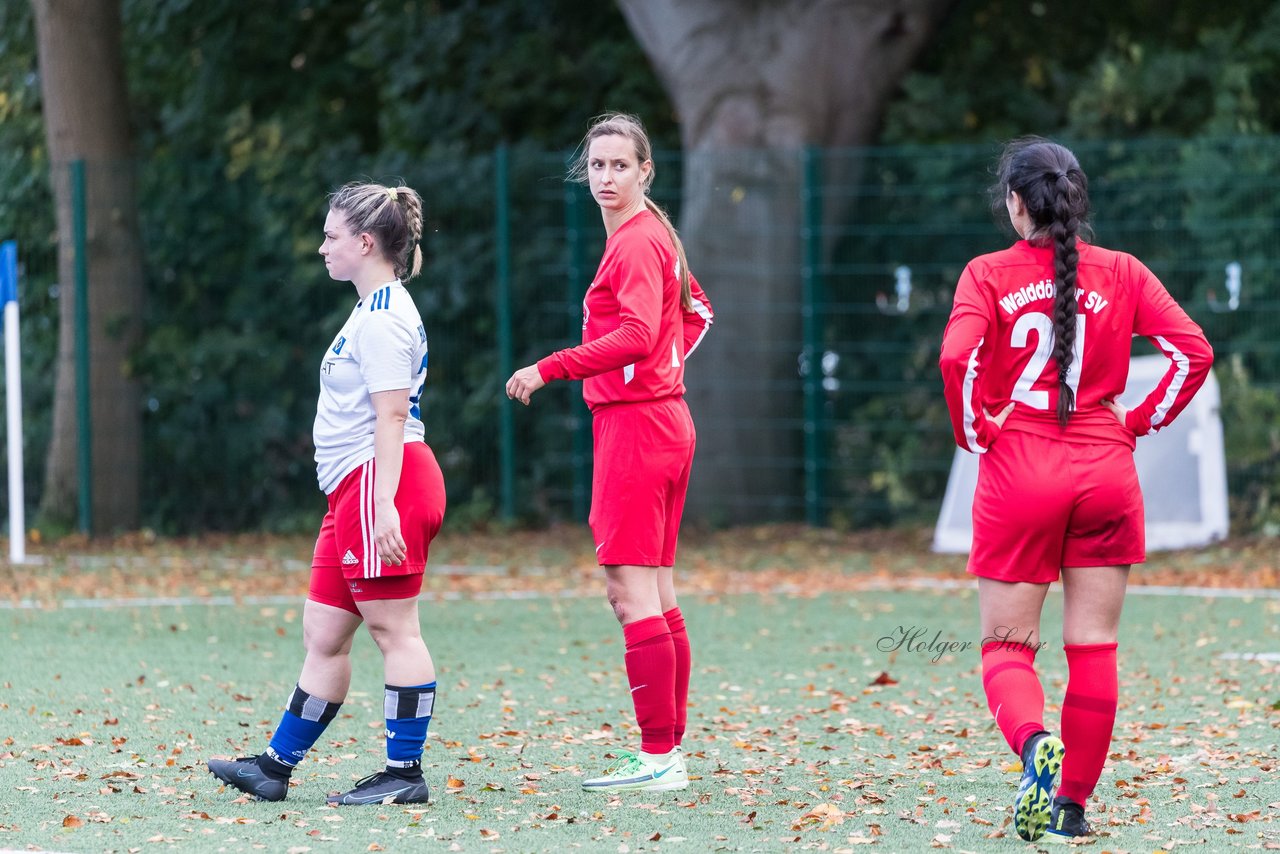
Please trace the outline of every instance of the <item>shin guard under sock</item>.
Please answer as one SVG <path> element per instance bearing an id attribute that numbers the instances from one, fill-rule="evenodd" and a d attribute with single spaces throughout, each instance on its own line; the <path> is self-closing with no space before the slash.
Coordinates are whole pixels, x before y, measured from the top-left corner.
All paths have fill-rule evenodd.
<path id="1" fill-rule="evenodd" d="M 1058 794 L 1084 806 L 1093 791 L 1101 774 L 1111 742 L 1118 700 L 1117 643 L 1103 644 L 1065 645 L 1069 674 L 1067 690 L 1062 708 L 1062 737 L 1066 751 Z"/>
<path id="2" fill-rule="evenodd" d="M 298 685 L 291 694 L 287 708 L 259 765 L 269 773 L 288 774 L 305 756 L 336 715 L 342 702 L 331 702 L 307 693 Z"/>
<path id="3" fill-rule="evenodd" d="M 989 707 L 1002 734 L 1014 753 L 1020 755 L 1026 739 L 1043 730 L 1044 698 L 1043 688 L 1034 669 L 1035 647 L 1020 643 L 992 642 L 982 646 L 983 684 Z"/>
<path id="4" fill-rule="evenodd" d="M 680 745 L 686 729 L 689 684 L 691 671 L 691 649 L 682 612 L 677 607 L 663 613 L 669 628 L 675 655 L 674 688 L 675 719 L 673 736 L 675 745 Z"/>
<path id="5" fill-rule="evenodd" d="M 384 702 L 384 714 L 386 726 L 387 772 L 409 779 L 415 779 L 421 776 L 421 761 L 429 726 L 433 713 L 436 688 L 436 681 L 414 686 L 401 686 L 385 685 Z"/>
<path id="6" fill-rule="evenodd" d="M 641 751 L 652 754 L 666 754 L 674 748 L 675 704 L 675 652 L 669 627 L 664 616 L 653 616 L 622 626 L 626 645 L 625 663 L 636 719 L 642 734 Z"/>

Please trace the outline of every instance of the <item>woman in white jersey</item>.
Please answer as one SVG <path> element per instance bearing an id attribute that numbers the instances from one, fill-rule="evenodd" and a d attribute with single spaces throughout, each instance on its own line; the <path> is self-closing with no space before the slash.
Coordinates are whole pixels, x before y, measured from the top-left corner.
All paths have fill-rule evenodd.
<path id="1" fill-rule="evenodd" d="M 349 653 L 355 632 L 363 622 L 384 656 L 387 767 L 359 781 L 348 791 L 328 797 L 331 804 L 426 803 L 430 794 L 421 772 L 421 758 L 433 707 L 436 683 L 433 662 L 421 636 L 417 605 L 430 542 L 441 526 L 445 507 L 444 479 L 431 449 L 425 444 L 419 404 L 427 371 L 427 338 L 421 318 L 402 281 L 418 274 L 421 264 L 422 201 L 412 188 L 350 183 L 332 195 L 320 250 L 331 278 L 354 284 L 359 301 L 323 356 L 314 437 L 319 484 L 328 497 L 328 510 L 320 526 L 303 620 L 304 663 L 280 724 L 263 754 L 232 760 L 209 760 L 210 772 L 227 784 L 263 800 L 281 801 L 288 791 L 290 775 L 335 716 L 348 691 L 351 675 Z"/>

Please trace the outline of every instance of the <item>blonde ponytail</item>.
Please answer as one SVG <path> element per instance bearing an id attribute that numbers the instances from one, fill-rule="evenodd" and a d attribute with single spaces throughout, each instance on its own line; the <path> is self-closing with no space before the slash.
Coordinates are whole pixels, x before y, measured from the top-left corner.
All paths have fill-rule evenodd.
<path id="1" fill-rule="evenodd" d="M 646 194 L 645 199 L 646 208 L 654 214 L 666 229 L 676 251 L 678 262 L 677 273 L 680 283 L 681 306 L 686 311 L 692 311 L 693 307 L 689 272 L 686 254 L 681 240 L 674 226 L 665 211 Z"/>

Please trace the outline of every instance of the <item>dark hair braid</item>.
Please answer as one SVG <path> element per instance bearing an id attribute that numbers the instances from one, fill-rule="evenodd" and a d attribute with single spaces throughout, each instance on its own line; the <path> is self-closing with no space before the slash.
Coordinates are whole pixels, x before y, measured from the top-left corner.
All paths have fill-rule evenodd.
<path id="1" fill-rule="evenodd" d="M 1058 366 L 1059 392 L 1057 408 L 1057 420 L 1064 427 L 1075 407 L 1074 392 L 1067 380 L 1074 357 L 1078 303 L 1076 295 L 1077 268 L 1078 262 L 1077 239 L 1080 223 L 1071 206 L 1069 179 L 1063 174 L 1061 178 L 1051 175 L 1053 202 L 1053 220 L 1049 227 L 1049 235 L 1053 243 L 1055 271 L 1054 332 L 1054 357 Z"/>
<path id="2" fill-rule="evenodd" d="M 998 181 L 991 189 L 993 210 L 1003 217 L 1005 213 L 1005 199 L 1014 191 L 1022 200 L 1032 225 L 1028 241 L 1037 245 L 1051 244 L 1054 251 L 1055 294 L 1053 319 L 1054 339 L 1053 355 L 1058 368 L 1059 394 L 1056 413 L 1060 425 L 1066 425 L 1075 406 L 1074 393 L 1067 380 L 1074 360 L 1078 308 L 1077 299 L 1078 237 L 1090 237 L 1088 181 L 1071 150 L 1041 137 L 1023 137 L 1007 144 L 997 167 Z"/>

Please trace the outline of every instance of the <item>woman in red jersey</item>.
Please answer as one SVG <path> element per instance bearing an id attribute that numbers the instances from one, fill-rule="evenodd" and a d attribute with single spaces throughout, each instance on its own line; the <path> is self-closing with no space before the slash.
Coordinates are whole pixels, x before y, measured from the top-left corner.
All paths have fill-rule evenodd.
<path id="1" fill-rule="evenodd" d="M 713 316 L 705 295 L 688 270 L 681 241 L 666 214 L 646 195 L 654 177 L 650 143 L 640 122 L 632 116 L 613 114 L 598 119 L 587 133 L 570 177 L 587 184 L 600 208 L 608 238 L 598 271 L 584 298 L 583 344 L 557 352 L 514 373 L 506 385 L 507 396 L 528 405 L 531 395 L 551 380 L 583 380 L 583 396 L 593 415 L 594 467 L 590 521 L 599 564 L 606 569 L 607 597 L 622 628 L 626 645 L 625 664 L 642 741 L 639 753 L 624 752 L 602 777 L 584 780 L 583 789 L 608 792 L 637 789 L 660 791 L 685 788 L 689 781 L 680 747 L 685 727 L 691 652 L 673 581 L 673 565 L 695 444 L 694 426 L 684 399 L 684 364 L 709 327 Z"/>
<path id="2" fill-rule="evenodd" d="M 1203 333 L 1142 263 L 1130 255 L 1089 244 L 1087 179 L 1073 154 L 1061 145 L 1034 136 L 1009 143 L 1000 161 L 993 202 L 1022 239 L 1006 250 L 972 259 L 960 277 L 939 360 L 955 438 L 962 448 L 982 455 L 973 506 L 973 544 L 967 569 L 978 577 L 984 689 L 996 723 L 1025 768 L 1014 806 L 1014 827 L 1021 838 L 1034 841 L 1046 833 L 1057 842 L 1090 833 L 1083 809 L 1100 776 L 1110 744 L 1117 705 L 1116 639 L 1130 565 L 1145 560 L 1143 501 L 1132 456 L 1136 438 L 1171 424 L 1206 380 L 1213 353 Z M 1061 576 L 1065 596 L 1063 638 L 1070 678 L 1062 705 L 1061 737 L 1049 734 L 1043 724 L 1044 693 L 1032 663 L 1040 643 L 1040 617 L 1048 586 Z M 1141 404 L 1129 411 L 1115 401 L 1126 387 L 1132 336 L 1145 336 L 1170 361 L 1166 373 Z"/>

